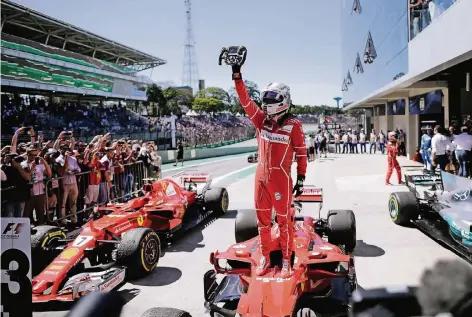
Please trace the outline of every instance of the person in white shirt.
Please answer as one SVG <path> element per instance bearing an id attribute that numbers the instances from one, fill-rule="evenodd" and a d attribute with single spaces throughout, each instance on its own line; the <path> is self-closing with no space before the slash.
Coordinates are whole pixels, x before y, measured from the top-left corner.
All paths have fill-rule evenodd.
<path id="1" fill-rule="evenodd" d="M 370 141 L 370 154 L 372 154 L 372 149 L 375 155 L 377 148 L 377 137 L 375 129 L 372 129 L 370 136 L 369 143 Z"/>
<path id="2" fill-rule="evenodd" d="M 309 151 L 309 161 L 313 161 L 315 160 L 316 146 L 316 137 L 314 135 L 310 135 L 312 136 L 309 139 L 309 145 L 308 143 Z"/>
<path id="3" fill-rule="evenodd" d="M 351 146 L 352 152 L 350 153 L 354 153 L 358 154 L 358 146 L 357 148 L 358 142 L 358 136 L 356 131 L 353 131 L 352 135 L 351 133 Z"/>
<path id="4" fill-rule="evenodd" d="M 458 176 L 469 177 L 470 161 L 469 161 L 472 148 L 472 135 L 470 135 L 468 127 L 464 126 L 461 129 L 461 134 L 455 136 L 452 142 L 455 147 L 455 155 L 457 159 L 459 166 Z"/>
<path id="5" fill-rule="evenodd" d="M 335 130 L 334 135 L 335 149 L 335 153 L 341 153 L 341 147 L 340 143 L 341 139 L 340 137 L 339 130 Z"/>
<path id="6" fill-rule="evenodd" d="M 29 148 L 27 151 L 27 160 L 22 162 L 24 168 L 29 168 L 31 172 L 30 184 L 32 184 L 30 198 L 26 202 L 23 217 L 28 217 L 31 219 L 31 223 L 36 223 L 42 226 L 45 222 L 45 188 L 43 180 L 44 176 L 51 176 L 51 170 L 44 158 L 38 156 L 40 150 L 36 148 Z M 33 210 L 36 212 L 36 222 L 34 221 Z"/>
<path id="7" fill-rule="evenodd" d="M 342 153 L 345 154 L 345 153 L 349 153 L 349 137 L 347 133 L 345 133 L 342 137 L 343 145 L 343 149 Z"/>
<path id="8" fill-rule="evenodd" d="M 380 149 L 383 155 L 385 152 L 385 146 L 386 140 L 385 135 L 381 129 L 378 136 L 378 140 L 380 148 Z"/>
<path id="9" fill-rule="evenodd" d="M 361 129 L 359 136 L 360 149 L 361 153 L 362 154 L 366 153 L 366 135 L 364 131 L 364 129 Z"/>
<path id="10" fill-rule="evenodd" d="M 451 143 L 449 138 L 444 135 L 445 129 L 438 125 L 434 129 L 434 135 L 431 141 L 432 153 L 432 162 L 433 167 L 439 166 L 441 170 L 445 171 L 446 167 L 449 162 L 447 151 L 448 147 Z"/>

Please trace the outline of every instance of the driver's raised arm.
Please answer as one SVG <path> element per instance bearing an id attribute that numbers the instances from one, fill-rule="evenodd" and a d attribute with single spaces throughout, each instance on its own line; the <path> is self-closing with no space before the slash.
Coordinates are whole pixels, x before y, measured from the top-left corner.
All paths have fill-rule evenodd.
<path id="1" fill-rule="evenodd" d="M 250 98 L 248 93 L 244 82 L 241 77 L 241 73 L 233 73 L 233 77 L 235 84 L 236 91 L 240 100 L 240 102 L 244 110 L 255 126 L 256 128 L 261 129 L 263 125 L 265 119 L 265 115 L 256 103 Z"/>

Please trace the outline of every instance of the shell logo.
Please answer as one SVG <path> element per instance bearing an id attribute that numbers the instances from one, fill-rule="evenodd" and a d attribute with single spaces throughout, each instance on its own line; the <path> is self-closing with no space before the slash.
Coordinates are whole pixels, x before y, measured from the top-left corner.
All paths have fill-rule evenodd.
<path id="1" fill-rule="evenodd" d="M 71 248 L 62 252 L 61 257 L 63 259 L 70 259 L 79 253 L 79 250 L 76 248 Z"/>
<path id="2" fill-rule="evenodd" d="M 137 219 L 137 222 L 138 226 L 142 226 L 144 221 L 144 219 L 142 215 L 139 215 Z"/>

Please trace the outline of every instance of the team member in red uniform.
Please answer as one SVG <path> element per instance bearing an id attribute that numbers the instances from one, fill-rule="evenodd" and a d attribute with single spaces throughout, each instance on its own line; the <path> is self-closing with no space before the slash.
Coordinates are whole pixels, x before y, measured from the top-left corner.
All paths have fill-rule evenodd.
<path id="1" fill-rule="evenodd" d="M 386 178 L 386 185 L 390 185 L 390 179 L 393 171 L 393 167 L 396 170 L 399 184 L 402 184 L 401 168 L 397 160 L 398 153 L 399 149 L 399 143 L 396 137 L 395 132 L 390 132 L 388 136 L 388 142 L 386 147 L 387 153 L 388 166 Z"/>
<path id="2" fill-rule="evenodd" d="M 260 237 L 260 245 L 262 256 L 256 271 L 257 276 L 264 275 L 270 265 L 269 255 L 270 251 L 269 246 L 271 234 L 271 221 L 273 207 L 276 212 L 276 216 L 280 232 L 279 241 L 283 256 L 281 277 L 289 277 L 291 273 L 290 262 L 293 246 L 293 219 L 290 213 L 293 193 L 297 196 L 301 194 L 307 166 L 307 155 L 302 124 L 289 112 L 291 104 L 290 91 L 287 85 L 276 83 L 271 83 L 261 92 L 262 106 L 262 111 L 258 106 L 249 96 L 240 72 L 240 66 L 233 66 L 233 78 L 238 96 L 245 111 L 256 127 L 258 139 L 258 164 L 255 179 L 255 206 L 257 214 Z M 291 166 L 295 152 L 297 163 L 297 180 L 292 192 Z"/>

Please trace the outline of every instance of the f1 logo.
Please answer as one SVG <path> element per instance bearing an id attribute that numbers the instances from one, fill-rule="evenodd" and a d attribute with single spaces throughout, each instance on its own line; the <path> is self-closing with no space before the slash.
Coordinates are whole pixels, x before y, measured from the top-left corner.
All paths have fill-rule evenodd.
<path id="1" fill-rule="evenodd" d="M 8 223 L 8 224 L 5 228 L 5 229 L 2 234 L 4 235 L 9 233 L 10 232 L 11 232 L 16 235 L 21 233 L 22 229 L 24 225 L 23 223 Z"/>

